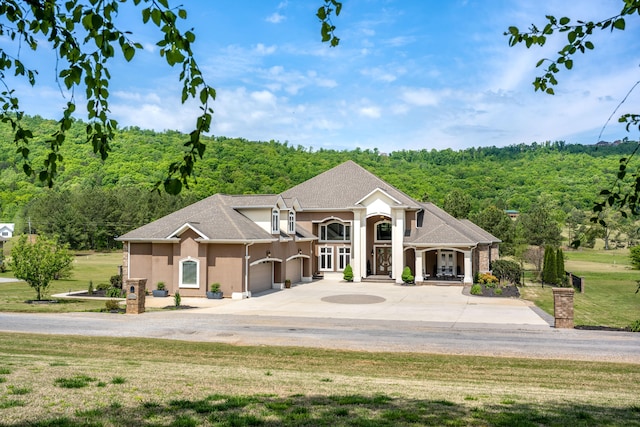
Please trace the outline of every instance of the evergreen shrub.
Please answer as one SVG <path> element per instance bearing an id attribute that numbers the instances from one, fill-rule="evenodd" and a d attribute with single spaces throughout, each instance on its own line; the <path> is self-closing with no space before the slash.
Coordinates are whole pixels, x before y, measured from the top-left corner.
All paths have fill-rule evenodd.
<path id="1" fill-rule="evenodd" d="M 343 278 L 344 280 L 349 282 L 353 281 L 353 273 L 352 268 L 350 264 L 347 264 L 344 270 L 343 274 Z"/>

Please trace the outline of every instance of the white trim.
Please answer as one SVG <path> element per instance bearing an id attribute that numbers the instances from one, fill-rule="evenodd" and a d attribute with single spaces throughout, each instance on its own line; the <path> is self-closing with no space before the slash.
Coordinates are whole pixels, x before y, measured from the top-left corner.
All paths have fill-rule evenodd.
<path id="1" fill-rule="evenodd" d="M 179 288 L 194 289 L 198 289 L 200 281 L 200 260 L 189 256 L 186 258 L 184 258 L 179 261 Z M 183 264 L 186 262 L 194 262 L 196 265 L 196 284 L 183 284 Z"/>
<path id="2" fill-rule="evenodd" d="M 195 227 L 188 223 L 185 223 L 180 227 L 172 233 L 167 236 L 167 239 L 173 238 L 174 236 L 178 236 L 188 229 L 190 229 L 200 236 L 200 238 L 204 239 L 208 239 L 208 236 L 207 236 Z"/>
<path id="3" fill-rule="evenodd" d="M 273 208 L 271 211 L 271 234 L 279 234 L 280 232 L 280 210 L 277 208 Z"/>
<path id="4" fill-rule="evenodd" d="M 374 240 L 373 238 L 374 243 L 387 243 L 391 244 L 393 240 L 393 224 L 391 220 L 387 219 L 383 219 L 383 220 L 378 221 L 373 224 L 373 234 Z M 378 225 L 383 224 L 383 223 L 387 223 L 390 225 L 391 229 L 390 231 L 391 235 L 390 239 L 383 240 L 379 240 L 377 231 Z"/>
<path id="5" fill-rule="evenodd" d="M 352 229 L 353 227 L 351 222 L 347 223 L 341 220 L 332 220 L 325 223 L 319 223 L 319 234 L 318 241 L 325 243 L 350 243 L 352 240 Z M 327 227 L 332 224 L 340 224 L 343 228 L 343 240 L 330 240 L 326 239 L 326 231 Z M 325 230 L 325 239 L 322 239 L 322 231 L 323 227 Z M 349 231 L 350 232 L 346 233 L 346 227 L 349 227 Z M 346 239 L 344 238 L 346 234 Z"/>
<path id="6" fill-rule="evenodd" d="M 351 246 L 338 246 L 337 249 L 337 271 L 343 271 L 346 267 L 346 265 L 352 264 L 352 250 Z M 341 253 L 341 251 L 345 251 L 346 249 L 346 253 Z M 343 260 L 344 262 L 344 266 L 341 266 Z"/>
<path id="7" fill-rule="evenodd" d="M 318 271 L 327 271 L 331 272 L 334 271 L 334 246 L 320 246 L 318 253 Z M 322 258 L 324 257 L 329 256 L 330 265 L 322 269 Z M 323 253 L 323 250 L 329 250 L 327 251 Z"/>
<path id="8" fill-rule="evenodd" d="M 281 262 L 284 260 L 277 258 L 267 257 L 269 258 L 263 258 L 255 261 L 249 264 L 249 266 L 253 266 L 264 262 Z"/>
<path id="9" fill-rule="evenodd" d="M 326 222 L 334 221 L 339 221 L 345 223 L 351 223 L 354 221 L 352 220 L 347 220 L 334 216 L 330 216 L 319 220 L 312 220 L 311 222 L 315 224 L 320 224 Z M 349 212 L 347 211 L 341 210 L 341 212 Z"/>
<path id="10" fill-rule="evenodd" d="M 287 216 L 287 230 L 288 234 L 294 234 L 295 236 L 296 228 L 296 212 L 293 210 L 289 210 L 289 212 Z"/>
<path id="11" fill-rule="evenodd" d="M 356 204 L 363 204 L 361 203 L 372 195 L 377 192 L 379 192 L 383 194 L 399 205 L 402 205 L 402 202 L 401 202 L 397 199 L 378 187 L 373 190 L 368 194 L 358 201 L 357 200 Z"/>
<path id="12" fill-rule="evenodd" d="M 289 261 L 293 259 L 299 258 L 303 258 L 310 259 L 310 256 L 305 254 L 296 254 L 294 255 L 289 257 L 285 259 L 285 261 Z"/>

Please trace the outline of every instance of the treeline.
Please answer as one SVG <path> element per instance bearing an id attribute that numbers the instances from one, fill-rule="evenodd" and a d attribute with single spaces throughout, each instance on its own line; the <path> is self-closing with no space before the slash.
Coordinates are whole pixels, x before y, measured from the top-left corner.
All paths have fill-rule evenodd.
<path id="1" fill-rule="evenodd" d="M 610 187 L 618 169 L 619 159 L 636 148 L 633 142 L 604 146 L 589 146 L 552 142 L 513 145 L 508 147 L 480 147 L 461 150 L 405 150 L 382 153 L 377 150 L 319 150 L 272 141 L 260 142 L 219 136 L 206 138 L 207 148 L 204 158 L 196 165 L 196 181 L 177 198 L 151 193 L 152 186 L 164 176 L 169 164 L 179 158 L 188 137 L 176 131 L 157 132 L 135 128 L 120 130 L 112 144 L 113 150 L 106 162 L 102 162 L 85 141 L 85 125 L 78 120 L 69 132 L 61 153 L 64 158 L 54 189 L 48 189 L 35 179 L 25 176 L 8 126 L 0 125 L 0 222 L 15 222 L 19 231 L 27 231 L 30 222 L 32 229 L 68 236 L 68 242 L 79 248 L 106 248 L 112 246 L 114 237 L 187 204 L 216 193 L 236 194 L 278 193 L 347 160 L 351 159 L 418 200 L 431 201 L 441 206 L 454 188 L 469 197 L 470 215 L 477 214 L 490 206 L 527 212 L 537 205 L 542 197 L 560 223 L 571 213 L 589 211 L 601 189 Z M 38 117 L 26 117 L 25 124 L 35 132 L 30 155 L 35 170 L 41 164 L 47 151 L 45 141 L 56 129 L 56 122 Z"/>

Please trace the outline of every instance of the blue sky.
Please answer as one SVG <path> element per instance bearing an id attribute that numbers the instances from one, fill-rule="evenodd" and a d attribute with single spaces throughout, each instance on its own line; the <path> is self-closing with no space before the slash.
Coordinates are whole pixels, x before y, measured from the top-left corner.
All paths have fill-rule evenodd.
<path id="1" fill-rule="evenodd" d="M 533 23 L 543 26 L 545 14 L 590 20 L 617 15 L 623 2 L 594 0 L 569 1 L 465 0 L 345 0 L 342 14 L 333 20 L 342 43 L 336 49 L 320 43 L 319 24 L 314 11 L 324 2 L 320 0 L 274 1 L 190 0 L 183 3 L 189 14 L 183 29 L 193 27 L 197 36 L 194 49 L 207 81 L 217 89 L 212 134 L 265 141 L 275 140 L 297 146 L 332 149 L 377 148 L 382 152 L 409 149 L 462 149 L 470 147 L 564 140 L 569 143 L 597 143 L 599 132 L 624 96 L 640 78 L 640 17 L 627 18 L 627 30 L 601 33 L 592 38 L 597 48 L 586 55 L 577 55 L 571 72 L 561 72 L 555 97 L 533 92 L 532 80 L 542 71 L 534 66 L 540 58 L 551 57 L 562 45 L 565 36 L 557 37 L 544 48 L 509 47 L 504 31 L 512 24 L 524 29 Z M 191 131 L 197 111 L 195 104 L 181 105 L 177 71 L 167 67 L 159 57 L 154 43 L 159 34 L 138 24 L 129 10 L 123 10 L 121 29 L 128 29 L 145 47 L 129 65 L 120 60 L 112 66 L 111 111 L 121 126 L 138 126 L 146 129 Z M 35 91 L 18 84 L 26 112 L 56 119 L 65 100 L 55 81 L 53 56 L 41 53 L 31 58 L 29 65 L 41 69 Z M 602 139 L 638 138 L 637 132 L 627 133 L 615 118 L 606 128 Z M 627 112 L 640 112 L 640 86 L 632 93 L 615 116 Z M 75 93 L 79 105 L 82 94 Z M 7 40 L 0 40 L 6 50 Z"/>

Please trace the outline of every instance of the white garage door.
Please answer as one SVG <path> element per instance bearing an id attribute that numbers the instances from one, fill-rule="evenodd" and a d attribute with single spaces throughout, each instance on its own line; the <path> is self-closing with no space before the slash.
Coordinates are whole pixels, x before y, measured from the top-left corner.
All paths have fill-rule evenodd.
<path id="1" fill-rule="evenodd" d="M 291 280 L 291 283 L 298 283 L 302 281 L 302 273 L 301 264 L 302 258 L 298 258 L 287 261 L 286 268 L 286 279 Z"/>
<path id="2" fill-rule="evenodd" d="M 250 276 L 249 280 L 250 282 L 249 291 L 252 293 L 256 293 L 261 292 L 272 289 L 272 262 L 265 262 L 250 267 Z"/>

